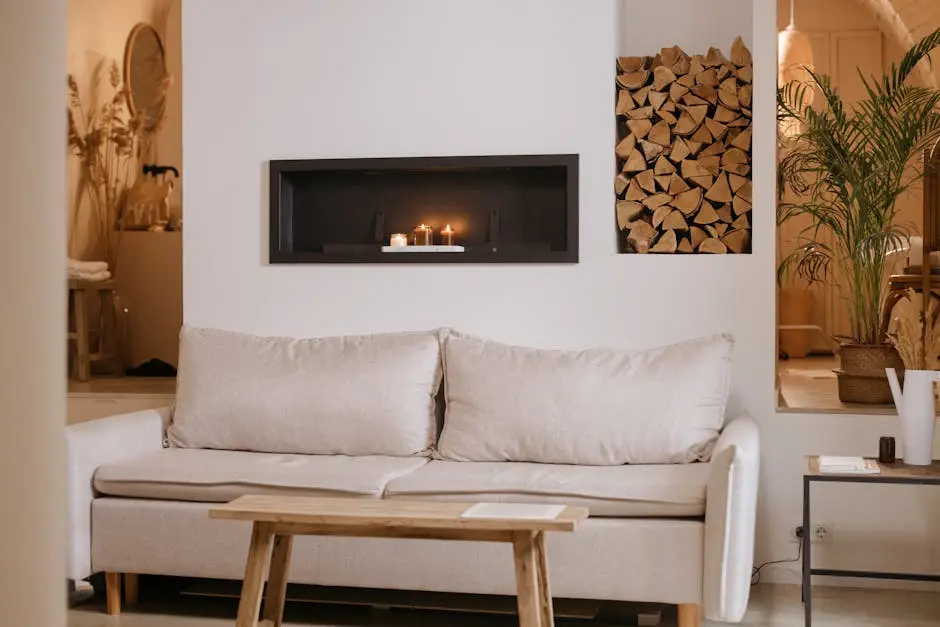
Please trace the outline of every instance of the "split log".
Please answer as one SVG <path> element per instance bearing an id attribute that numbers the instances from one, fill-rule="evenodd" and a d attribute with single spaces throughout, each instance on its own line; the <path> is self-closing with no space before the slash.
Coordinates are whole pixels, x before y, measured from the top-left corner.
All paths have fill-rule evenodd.
<path id="1" fill-rule="evenodd" d="M 747 154 L 741 148 L 730 148 L 721 156 L 721 166 L 732 165 L 748 164 L 748 159 Z"/>
<path id="2" fill-rule="evenodd" d="M 642 189 L 634 178 L 630 183 L 624 197 L 626 200 L 641 201 L 648 195 Z"/>
<path id="3" fill-rule="evenodd" d="M 634 148 L 627 159 L 623 169 L 624 172 L 639 172 L 647 169 L 647 165 L 646 159 L 638 149 Z"/>
<path id="4" fill-rule="evenodd" d="M 651 253 L 675 253 L 677 248 L 677 238 L 674 230 L 666 230 L 653 247 L 648 251 Z"/>
<path id="5" fill-rule="evenodd" d="M 693 93 L 688 93 L 683 97 L 682 101 L 685 105 L 690 106 L 707 106 L 710 104 L 708 100 L 702 98 Z"/>
<path id="6" fill-rule="evenodd" d="M 641 188 L 651 193 L 656 193 L 654 173 L 653 170 L 646 170 L 641 172 L 635 176 L 635 180 L 637 181 Z"/>
<path id="7" fill-rule="evenodd" d="M 725 90 L 718 90 L 718 98 L 722 105 L 727 108 L 732 110 L 736 110 L 740 108 L 740 102 L 736 92 L 733 93 Z"/>
<path id="8" fill-rule="evenodd" d="M 709 175 L 708 170 L 703 167 L 697 160 L 691 160 L 687 159 L 680 162 L 681 173 L 682 177 L 687 179 L 692 177 L 705 176 Z"/>
<path id="9" fill-rule="evenodd" d="M 752 126 L 749 126 L 739 133 L 731 143 L 732 146 L 743 151 L 747 151 L 751 149 L 752 130 Z"/>
<path id="10" fill-rule="evenodd" d="M 737 37 L 734 41 L 731 48 L 731 61 L 736 67 L 748 66 L 752 65 L 753 62 L 751 53 L 744 43 L 741 37 Z"/>
<path id="11" fill-rule="evenodd" d="M 712 67 L 702 71 L 695 76 L 695 81 L 697 85 L 702 85 L 712 87 L 716 87 L 719 83 L 716 69 Z"/>
<path id="12" fill-rule="evenodd" d="M 703 194 L 703 189 L 699 187 L 689 188 L 675 195 L 671 205 L 682 212 L 685 216 L 690 216 L 696 213 L 702 204 Z M 672 193 L 672 187 L 670 187 L 670 193 Z"/>
<path id="13" fill-rule="evenodd" d="M 689 71 L 688 73 L 694 76 L 699 74 L 705 70 L 703 62 L 704 57 L 701 55 L 696 55 L 691 58 Z"/>
<path id="14" fill-rule="evenodd" d="M 667 102 L 661 108 L 656 111 L 656 115 L 666 122 L 671 125 L 675 125 L 677 121 L 677 117 L 671 112 L 666 109 L 666 105 L 671 104 Z"/>
<path id="15" fill-rule="evenodd" d="M 663 147 L 667 147 L 671 145 L 672 136 L 670 127 L 668 123 L 664 121 L 660 121 L 654 125 L 648 134 L 648 140 Z"/>
<path id="16" fill-rule="evenodd" d="M 695 215 L 694 220 L 695 224 L 710 224 L 719 221 L 719 217 L 713 206 L 709 203 L 703 202 L 699 210 Z"/>
<path id="17" fill-rule="evenodd" d="M 621 73 L 633 73 L 641 70 L 645 68 L 647 61 L 646 57 L 634 56 L 626 56 L 624 57 L 619 57 L 617 61 L 617 65 Z"/>
<path id="18" fill-rule="evenodd" d="M 692 119 L 696 124 L 703 122 L 708 114 L 708 109 L 710 108 L 706 105 L 689 106 L 688 112 Z"/>
<path id="19" fill-rule="evenodd" d="M 705 125 L 712 136 L 716 141 L 720 141 L 725 135 L 727 131 L 727 126 L 711 118 L 705 118 Z"/>
<path id="20" fill-rule="evenodd" d="M 750 107 L 752 103 L 752 86 L 749 84 L 745 84 L 738 89 L 738 96 L 740 104 L 745 107 Z"/>
<path id="21" fill-rule="evenodd" d="M 691 139 L 696 142 L 703 144 L 709 144 L 712 142 L 713 138 L 707 127 L 703 124 L 692 134 Z"/>
<path id="22" fill-rule="evenodd" d="M 738 80 L 744 83 L 751 84 L 753 81 L 753 67 L 750 65 L 746 65 L 746 66 L 739 68 L 736 73 Z"/>
<path id="23" fill-rule="evenodd" d="M 640 89 L 635 91 L 633 95 L 635 101 L 638 106 L 645 106 L 647 102 L 649 93 L 651 92 L 652 88 L 651 86 L 645 86 Z"/>
<path id="24" fill-rule="evenodd" d="M 695 76 L 690 73 L 682 76 L 678 77 L 676 82 L 685 87 L 689 88 L 690 90 L 695 87 L 696 83 L 695 80 Z"/>
<path id="25" fill-rule="evenodd" d="M 616 207 L 617 220 L 619 228 L 623 230 L 627 229 L 631 223 L 643 212 L 644 208 L 640 203 L 622 200 L 617 202 Z"/>
<path id="26" fill-rule="evenodd" d="M 682 238 L 679 242 L 677 247 L 677 251 L 681 253 L 690 253 L 694 252 L 690 240 L 686 238 Z"/>
<path id="27" fill-rule="evenodd" d="M 655 229 L 648 223 L 643 220 L 639 220 L 631 223 L 627 240 L 628 245 L 635 251 L 639 253 L 648 253 L 650 246 L 651 239 L 656 235 Z"/>
<path id="28" fill-rule="evenodd" d="M 671 175 L 668 189 L 667 192 L 675 196 L 691 189 L 693 189 L 677 174 L 675 173 Z"/>
<path id="29" fill-rule="evenodd" d="M 620 141 L 615 148 L 615 152 L 618 157 L 622 159 L 628 159 L 636 147 L 636 137 L 633 133 L 629 134 Z"/>
<path id="30" fill-rule="evenodd" d="M 733 229 L 748 229 L 750 226 L 750 224 L 746 214 L 742 214 L 733 221 L 731 225 Z"/>
<path id="31" fill-rule="evenodd" d="M 716 228 L 718 223 L 710 224 L 703 227 L 708 235 L 708 237 L 719 239 L 722 233 Z"/>
<path id="32" fill-rule="evenodd" d="M 700 85 L 693 90 L 692 92 L 695 96 L 709 104 L 713 105 L 717 105 L 718 99 L 717 90 L 712 86 L 708 86 Z"/>
<path id="33" fill-rule="evenodd" d="M 744 183 L 739 189 L 736 193 L 744 199 L 748 201 L 749 203 L 752 202 L 752 183 L 749 179 L 745 179 Z M 729 173 L 729 178 L 731 175 Z"/>
<path id="34" fill-rule="evenodd" d="M 732 110 L 722 105 L 718 105 L 714 114 L 712 117 L 717 121 L 722 123 L 729 124 L 738 118 L 740 116 Z"/>
<path id="35" fill-rule="evenodd" d="M 717 176 L 720 172 L 720 157 L 717 155 L 711 155 L 705 156 L 699 155 L 698 162 L 709 174 Z"/>
<path id="36" fill-rule="evenodd" d="M 732 230 L 723 235 L 721 241 L 732 253 L 742 253 L 745 249 L 750 239 L 749 231 L 741 229 L 743 230 Z"/>
<path id="37" fill-rule="evenodd" d="M 714 229 L 716 234 L 719 239 L 729 230 L 729 224 L 719 222 L 711 225 Z"/>
<path id="38" fill-rule="evenodd" d="M 717 254 L 727 254 L 727 249 L 726 245 L 716 238 L 707 238 L 698 246 L 698 252 L 702 253 Z"/>
<path id="39" fill-rule="evenodd" d="M 708 238 L 707 233 L 702 229 L 693 225 L 690 230 L 690 235 L 692 248 L 696 250 L 698 249 L 702 242 Z"/>
<path id="40" fill-rule="evenodd" d="M 670 67 L 677 76 L 688 74 L 690 66 L 691 61 L 689 56 L 683 53 L 675 63 Z"/>
<path id="41" fill-rule="evenodd" d="M 707 190 L 713 186 L 714 182 L 714 177 L 710 175 L 704 175 L 702 176 L 696 176 L 688 178 L 688 182 L 697 185 L 702 188 Z"/>
<path id="42" fill-rule="evenodd" d="M 652 210 L 656 209 L 671 202 L 674 198 L 670 195 L 665 193 L 658 193 L 646 197 L 643 201 L 643 205 Z"/>
<path id="43" fill-rule="evenodd" d="M 734 194 L 738 194 L 741 189 L 748 183 L 748 179 L 742 176 L 733 173 L 729 173 L 729 184 L 731 189 Z"/>
<path id="44" fill-rule="evenodd" d="M 617 76 L 617 82 L 624 88 L 635 90 L 641 88 L 648 82 L 651 75 L 651 72 L 647 70 L 637 70 L 639 71 L 628 73 L 622 73 Z"/>
<path id="45" fill-rule="evenodd" d="M 642 150 L 646 161 L 650 162 L 654 161 L 657 157 L 663 153 L 666 147 L 665 146 L 641 139 L 638 143 Z"/>
<path id="46" fill-rule="evenodd" d="M 687 111 L 681 113 L 676 124 L 673 129 L 676 135 L 687 136 L 691 135 L 697 130 L 701 123 L 701 121 L 698 122 L 694 121 L 691 114 Z"/>
<path id="47" fill-rule="evenodd" d="M 686 140 L 686 144 L 689 150 L 691 155 L 693 156 L 697 155 L 703 146 L 703 143 L 695 141 L 690 140 Z"/>
<path id="48" fill-rule="evenodd" d="M 666 218 L 673 210 L 669 205 L 664 205 L 655 209 L 651 221 L 653 227 L 658 230 L 662 230 L 666 227 L 661 227 Z"/>
<path id="49" fill-rule="evenodd" d="M 631 110 L 627 112 L 627 117 L 633 120 L 648 119 L 652 119 L 654 111 L 653 107 L 649 106 L 643 107 L 638 107 Z"/>
<path id="50" fill-rule="evenodd" d="M 723 64 L 728 66 L 729 61 L 719 49 L 711 47 L 708 51 L 703 60 L 703 64 L 707 67 L 716 67 Z"/>
<path id="51" fill-rule="evenodd" d="M 708 191 L 705 196 L 706 199 L 721 203 L 728 203 L 732 202 L 733 198 L 726 173 L 722 172 L 718 177 L 713 185 Z"/>
<path id="52" fill-rule="evenodd" d="M 734 214 L 740 216 L 752 210 L 752 203 L 740 195 L 736 195 L 733 200 L 732 207 Z"/>
<path id="53" fill-rule="evenodd" d="M 673 145 L 671 153 L 669 155 L 670 160 L 675 163 L 678 163 L 690 156 L 691 152 L 685 140 L 681 138 L 677 138 Z"/>
<path id="54" fill-rule="evenodd" d="M 615 192 L 618 197 L 626 190 L 628 186 L 630 181 L 622 173 L 615 176 Z"/>
<path id="55" fill-rule="evenodd" d="M 620 89 L 618 95 L 618 99 L 616 107 L 616 115 L 621 116 L 626 115 L 631 110 L 635 108 L 635 103 L 631 94 L 628 90 Z"/>
<path id="56" fill-rule="evenodd" d="M 657 184 L 660 190 L 664 191 L 668 191 L 669 186 L 672 180 L 672 175 L 656 175 L 655 178 Z"/>
<path id="57" fill-rule="evenodd" d="M 728 123 L 729 128 L 737 128 L 746 127 L 751 124 L 751 119 L 744 117 L 739 117 Z"/>
<path id="58" fill-rule="evenodd" d="M 667 66 L 672 66 L 679 62 L 680 59 L 687 56 L 681 48 L 678 45 L 667 48 L 662 48 L 659 54 L 663 64 Z"/>
<path id="59" fill-rule="evenodd" d="M 650 91 L 648 95 L 648 100 L 651 106 L 656 110 L 660 109 L 666 101 L 668 97 L 667 93 L 659 91 Z"/>
<path id="60" fill-rule="evenodd" d="M 662 106 L 660 110 L 665 111 L 672 113 L 675 113 L 677 107 L 676 103 L 671 100 L 667 100 Z"/>
<path id="61" fill-rule="evenodd" d="M 635 135 L 637 139 L 645 138 L 651 129 L 653 125 L 651 121 L 647 119 L 640 119 L 636 120 L 632 119 L 627 121 L 627 126 L 633 135 Z"/>
<path id="62" fill-rule="evenodd" d="M 662 228 L 668 230 L 680 230 L 685 231 L 689 228 L 686 220 L 682 212 L 678 210 L 672 210 L 666 217 L 662 224 Z"/>
<path id="63" fill-rule="evenodd" d="M 654 73 L 653 86 L 655 90 L 661 91 L 677 80 L 676 79 L 676 75 L 670 68 L 665 65 L 655 68 Z"/>
<path id="64" fill-rule="evenodd" d="M 726 164 L 722 163 L 722 170 L 742 176 L 746 176 L 750 171 L 750 166 L 745 164 Z"/>
<path id="65" fill-rule="evenodd" d="M 717 76 L 720 82 L 725 80 L 729 76 L 732 74 L 732 65 L 723 64 L 718 67 L 717 72 Z"/>
<path id="66" fill-rule="evenodd" d="M 711 144 L 699 153 L 699 158 L 711 156 L 720 156 L 724 152 L 726 148 L 724 144 L 719 141 L 715 141 L 717 142 Z"/>
<path id="67" fill-rule="evenodd" d="M 656 162 L 654 170 L 656 175 L 667 175 L 672 174 L 676 172 L 676 168 L 665 156 L 661 156 Z"/>
<path id="68" fill-rule="evenodd" d="M 729 224 L 733 222 L 733 218 L 730 203 L 726 203 L 716 210 L 717 216 L 718 215 L 721 222 Z"/>
<path id="69" fill-rule="evenodd" d="M 670 86 L 669 93 L 669 97 L 672 101 L 676 103 L 680 102 L 684 96 L 690 92 L 689 88 L 679 83 L 675 82 Z"/>

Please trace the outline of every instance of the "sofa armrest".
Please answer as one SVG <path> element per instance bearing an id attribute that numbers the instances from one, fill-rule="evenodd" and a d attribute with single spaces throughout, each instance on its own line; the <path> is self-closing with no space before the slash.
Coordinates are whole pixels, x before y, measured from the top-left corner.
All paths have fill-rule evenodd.
<path id="1" fill-rule="evenodd" d="M 160 450 L 163 446 L 164 433 L 172 411 L 168 407 L 114 416 L 69 426 L 66 430 L 66 439 L 68 463 L 68 516 L 69 534 L 68 577 L 77 580 L 83 579 L 93 574 L 91 562 L 91 505 L 95 495 L 93 480 L 95 472 L 101 465 L 131 458 L 144 453 Z"/>
<path id="2" fill-rule="evenodd" d="M 703 609 L 706 618 L 724 622 L 741 622 L 747 607 L 753 563 L 759 470 L 760 447 L 758 426 L 751 416 L 742 414 L 725 425 L 712 454 L 710 473 L 706 490 L 705 543 L 703 583 Z"/>

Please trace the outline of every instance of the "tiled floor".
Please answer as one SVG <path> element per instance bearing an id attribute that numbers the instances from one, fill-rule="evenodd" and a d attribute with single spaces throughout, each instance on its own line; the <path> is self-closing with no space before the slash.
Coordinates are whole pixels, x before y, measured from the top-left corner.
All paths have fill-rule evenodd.
<path id="1" fill-rule="evenodd" d="M 935 627 L 940 624 L 940 593 L 849 589 L 839 588 L 818 588 L 815 595 L 814 626 L 820 627 Z M 174 600 L 142 603 L 139 607 L 116 618 L 104 616 L 99 601 L 70 610 L 68 627 L 233 627 L 236 601 L 228 599 Z M 463 627 L 508 627 L 516 624 L 514 617 L 399 610 L 385 611 L 351 607 L 305 606 L 301 604 L 289 604 L 287 618 L 290 625 L 328 626 Z M 754 589 L 748 613 L 742 625 L 746 627 L 798 627 L 803 625 L 803 610 L 799 588 L 795 586 L 761 585 Z M 558 620 L 559 627 L 586 627 L 632 624 L 628 622 L 614 622 Z M 668 612 L 661 625 L 668 627 L 675 625 L 674 616 Z M 719 623 L 705 623 L 713 627 Z"/>

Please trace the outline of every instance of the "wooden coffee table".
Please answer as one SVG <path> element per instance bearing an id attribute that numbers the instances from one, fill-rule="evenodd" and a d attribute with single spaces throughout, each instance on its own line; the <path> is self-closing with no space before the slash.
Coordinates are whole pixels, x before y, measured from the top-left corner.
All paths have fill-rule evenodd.
<path id="1" fill-rule="evenodd" d="M 548 531 L 573 531 L 588 514 L 587 508 L 567 506 L 554 519 L 510 518 L 466 518 L 461 515 L 475 504 L 465 503 L 371 500 L 347 498 L 325 498 L 248 495 L 210 510 L 211 518 L 253 521 L 253 528 L 237 618 L 236 627 L 254 627 L 258 624 L 265 577 L 268 573 L 268 584 L 262 621 L 266 626 L 279 627 L 282 620 L 293 535 L 310 535 L 426 539 L 513 543 L 520 626 L 525 627 L 553 627 L 554 621 L 544 534 Z"/>

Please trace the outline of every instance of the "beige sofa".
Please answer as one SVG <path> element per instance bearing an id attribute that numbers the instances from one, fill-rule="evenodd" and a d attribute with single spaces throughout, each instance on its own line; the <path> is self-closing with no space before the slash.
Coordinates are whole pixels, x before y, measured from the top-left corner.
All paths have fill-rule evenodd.
<path id="1" fill-rule="evenodd" d="M 731 342 L 720 335 L 651 351 L 543 351 L 508 346 L 450 332 L 395 334 L 319 340 L 289 340 L 187 328 L 182 332 L 177 407 L 115 416 L 67 428 L 70 482 L 70 576 L 78 581 L 96 573 L 152 574 L 237 580 L 242 577 L 250 530 L 246 524 L 208 519 L 210 505 L 250 493 L 326 495 L 359 498 L 556 502 L 588 506 L 591 516 L 578 532 L 548 537 L 555 597 L 681 604 L 689 626 L 699 621 L 697 605 L 709 619 L 738 623 L 746 610 L 752 565 L 759 458 L 758 428 L 748 415 L 725 421 Z M 515 592 L 512 565 L 502 545 L 416 540 L 303 537 L 296 540 L 289 580 L 305 584 L 510 595 Z M 442 433 L 438 393 L 442 386 L 445 407 Z"/>

